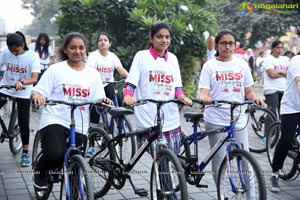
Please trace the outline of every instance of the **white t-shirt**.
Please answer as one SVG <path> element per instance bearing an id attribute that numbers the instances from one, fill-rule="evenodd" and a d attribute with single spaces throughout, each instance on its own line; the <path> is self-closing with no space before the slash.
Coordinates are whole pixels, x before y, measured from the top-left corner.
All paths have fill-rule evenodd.
<path id="1" fill-rule="evenodd" d="M 144 99 L 148 98 L 160 100 L 167 100 L 175 98 L 175 87 L 182 87 L 181 77 L 180 72 L 178 61 L 176 56 L 170 52 L 168 52 L 168 59 L 157 57 L 157 59 L 154 59 L 149 50 L 143 50 L 138 52 L 137 52 L 132 63 L 129 74 L 125 82 L 128 82 L 136 86 L 135 95 L 136 99 Z M 154 125 L 156 113 L 156 105 L 151 103 L 147 103 L 140 106 L 135 106 L 134 111 L 136 126 L 139 129 L 147 128 Z M 163 106 L 162 110 L 164 114 L 163 132 L 172 130 L 180 126 L 180 119 L 179 112 L 177 104 L 173 103 L 168 103 Z"/>
<path id="2" fill-rule="evenodd" d="M 40 64 L 42 65 L 46 65 L 50 63 L 50 59 L 53 55 L 54 57 L 54 52 L 51 46 L 48 46 L 48 54 L 47 58 L 46 56 L 43 52 L 42 57 L 40 57 Z M 36 45 L 35 41 L 34 43 L 32 43 L 28 46 L 29 48 L 30 49 L 34 51 L 35 51 Z M 40 54 L 36 51 L 36 52 L 38 55 Z M 45 66 L 40 66 L 43 67 Z M 42 46 L 41 48 L 43 48 Z M 42 67 L 41 69 L 43 69 Z"/>
<path id="3" fill-rule="evenodd" d="M 291 60 L 291 62 L 288 71 L 287 78 L 287 82 L 288 82 L 286 90 L 284 92 L 281 102 L 280 113 L 283 114 L 299 113 L 300 111 L 300 93 L 297 88 L 297 84 L 295 80 L 294 81 L 295 77 L 300 76 L 300 55 L 295 55 Z"/>
<path id="4" fill-rule="evenodd" d="M 87 66 L 82 70 L 80 71 L 73 70 L 67 63 L 67 61 L 63 61 L 55 64 L 46 70 L 37 85 L 32 90 L 33 93 L 38 93 L 44 96 L 49 100 L 61 100 L 74 102 L 95 101 L 102 99 L 105 95 L 102 82 L 99 74 L 94 68 Z M 45 107 L 42 112 L 39 124 L 39 128 L 41 129 L 51 124 L 59 124 L 67 128 L 70 126 L 70 109 L 67 105 L 62 104 L 58 105 Z M 76 109 L 75 112 L 76 132 L 86 134 L 89 126 L 89 105 Z"/>
<path id="5" fill-rule="evenodd" d="M 214 49 L 210 50 L 207 50 L 207 60 L 209 60 L 215 58 L 216 50 Z"/>
<path id="6" fill-rule="evenodd" d="M 204 88 L 210 90 L 210 97 L 214 100 L 224 100 L 240 102 L 245 102 L 245 96 L 244 87 L 251 87 L 254 83 L 248 64 L 244 60 L 237 58 L 233 56 L 233 60 L 226 62 L 221 62 L 216 59 L 212 59 L 206 62 L 204 65 L 200 76 L 198 88 Z M 214 124 L 219 125 L 225 126 L 230 124 L 230 112 L 229 105 L 223 105 L 219 107 L 206 106 L 204 113 L 204 120 Z M 246 121 L 246 116 L 243 107 L 241 110 L 238 106 L 235 110 L 235 116 L 240 115 L 239 119 L 236 125 L 236 127 L 242 128 L 245 127 Z"/>
<path id="7" fill-rule="evenodd" d="M 264 59 L 263 65 L 264 69 L 264 91 L 269 90 L 279 91 L 283 91 L 285 90 L 287 85 L 286 78 L 287 77 L 273 78 L 269 77 L 267 73 L 267 70 L 270 69 L 275 69 L 276 71 L 280 71 L 284 72 L 287 71 L 289 63 L 288 62 L 283 56 L 279 56 L 278 58 L 273 57 L 275 56 L 270 55 Z"/>
<path id="8" fill-rule="evenodd" d="M 39 57 L 34 51 L 30 50 L 25 51 L 23 54 L 16 56 L 10 52 L 8 48 L 7 47 L 0 55 L 0 65 L 4 66 L 3 71 L 4 69 L 4 73 L 3 78 L 0 83 L 2 85 L 15 85 L 17 81 L 21 80 L 25 80 L 31 78 L 32 73 L 35 72 L 39 73 L 40 71 L 40 61 Z M 19 98 L 23 98 L 26 99 L 30 98 L 31 90 L 33 86 L 33 84 L 29 84 L 31 85 L 24 85 L 25 89 L 17 91 L 13 89 L 1 89 L 0 92 L 7 95 Z"/>
<path id="9" fill-rule="evenodd" d="M 102 56 L 99 51 L 100 50 L 95 50 L 89 54 L 87 61 L 87 63 L 97 69 L 97 70 L 101 75 L 102 80 L 103 82 L 108 81 L 114 81 L 114 70 L 118 67 L 122 65 L 120 59 L 113 53 L 109 51 L 107 56 Z"/>

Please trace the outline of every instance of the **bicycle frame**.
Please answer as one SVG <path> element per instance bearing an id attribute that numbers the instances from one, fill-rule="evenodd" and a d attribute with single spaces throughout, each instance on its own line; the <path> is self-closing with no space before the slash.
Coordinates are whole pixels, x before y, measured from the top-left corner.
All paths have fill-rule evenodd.
<path id="1" fill-rule="evenodd" d="M 236 142 L 235 133 L 236 135 L 235 127 L 237 119 L 234 119 L 234 114 L 233 110 L 239 105 L 236 105 L 230 104 L 230 111 L 231 115 L 230 124 L 229 126 L 224 126 L 224 127 L 213 130 L 205 131 L 198 131 L 198 127 L 197 122 L 193 122 L 193 133 L 185 138 L 184 138 L 183 142 L 188 142 L 190 143 L 191 140 L 194 145 L 194 156 L 195 154 L 197 161 L 199 157 L 198 152 L 198 138 L 203 138 L 207 135 L 211 133 L 216 133 L 227 132 L 227 136 L 224 137 L 219 139 L 216 144 L 212 147 L 207 156 L 199 163 L 199 160 L 197 163 L 199 171 L 202 172 L 214 156 L 226 142 L 229 142 L 226 149 L 226 156 L 229 157 L 231 153 L 231 147 L 233 146 L 238 149 L 241 149 L 240 145 Z M 236 191 L 236 188 L 234 184 L 235 181 L 233 180 L 232 176 L 229 176 L 231 185 L 232 191 Z M 243 187 L 245 187 L 245 182 L 244 177 L 240 174 L 240 179 Z M 241 171 L 241 162 L 237 165 L 239 165 L 239 171 Z M 200 101 L 194 100 L 193 99 L 194 102 L 201 103 Z M 223 103 L 226 101 L 219 101 L 219 103 Z M 212 104 L 218 104 L 217 100 L 216 102 Z M 200 177 L 199 181 L 199 183 L 201 179 Z M 230 165 L 230 163 L 227 164 Z"/>

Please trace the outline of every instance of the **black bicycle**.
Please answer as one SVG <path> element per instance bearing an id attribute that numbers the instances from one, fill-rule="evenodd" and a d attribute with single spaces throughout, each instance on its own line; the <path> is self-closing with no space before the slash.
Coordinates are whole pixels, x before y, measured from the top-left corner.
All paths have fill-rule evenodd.
<path id="1" fill-rule="evenodd" d="M 0 137 L 0 142 L 3 143 L 3 142 L 8 140 L 10 150 L 14 155 L 20 152 L 22 148 L 22 144 L 20 130 L 18 123 L 17 103 L 15 97 L 2 97 L 1 100 L 11 101 L 11 111 L 10 115 L 5 113 L 2 117 L 0 114 L 0 123 L 2 130 Z M 0 88 L 13 89 L 15 89 L 15 86 L 3 85 Z M 6 125 L 8 122 L 8 126 Z"/>
<path id="2" fill-rule="evenodd" d="M 292 180 L 298 177 L 298 176 L 300 172 L 300 160 L 299 156 L 300 146 L 300 126 L 298 125 L 295 131 L 295 135 L 293 141 L 292 148 L 289 150 L 284 162 L 283 166 L 279 174 L 279 177 L 285 180 L 289 179 Z M 276 147 L 278 143 L 281 136 L 281 122 L 275 122 L 277 123 L 273 123 L 267 135 L 266 145 L 267 151 L 268 160 L 271 166 L 272 166 L 273 159 Z"/>
<path id="3" fill-rule="evenodd" d="M 130 172 L 146 151 L 153 145 L 153 161 L 150 180 L 150 187 L 151 199 L 188 199 L 188 195 L 184 172 L 182 167 L 175 153 L 168 148 L 166 144 L 161 139 L 163 119 L 161 112 L 161 109 L 164 104 L 173 103 L 182 104 L 182 100 L 166 100 L 168 101 L 149 99 L 145 99 L 137 101 L 137 106 L 147 102 L 156 104 L 157 108 L 157 113 L 154 124 L 156 125 L 140 131 L 135 131 L 123 133 L 122 128 L 122 121 L 126 115 L 134 113 L 132 110 L 120 107 L 111 109 L 110 113 L 117 121 L 117 126 L 120 134 L 115 136 L 113 138 L 102 129 L 93 129 L 94 137 L 98 144 L 96 154 L 88 161 L 94 175 L 93 177 L 95 193 L 95 198 L 103 197 L 108 192 L 112 186 L 117 189 L 123 188 L 127 179 L 129 180 L 134 192 L 140 196 L 147 196 L 148 192 L 142 188 L 137 188 L 133 183 L 131 179 Z M 123 138 L 146 134 L 150 134 L 150 137 L 144 141 L 131 159 L 127 162 L 123 162 Z M 119 143 L 119 149 L 115 148 L 115 143 Z"/>

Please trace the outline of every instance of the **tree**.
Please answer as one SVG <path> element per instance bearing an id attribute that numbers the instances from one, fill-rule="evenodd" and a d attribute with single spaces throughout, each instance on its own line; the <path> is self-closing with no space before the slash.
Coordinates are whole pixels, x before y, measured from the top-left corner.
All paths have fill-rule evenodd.
<path id="1" fill-rule="evenodd" d="M 87 36 L 91 43 L 91 49 L 97 46 L 95 38 L 97 33 L 105 31 L 109 33 L 113 39 L 113 50 L 120 58 L 125 68 L 129 69 L 133 57 L 138 50 L 145 49 L 148 39 L 148 34 L 151 24 L 157 21 L 165 21 L 171 25 L 173 32 L 172 42 L 170 50 L 176 54 L 180 63 L 183 81 L 184 86 L 192 86 L 192 78 L 198 64 L 196 63 L 206 55 L 206 42 L 202 32 L 207 31 L 211 33 L 215 33 L 218 27 L 214 14 L 210 13 L 211 5 L 204 0 L 126 0 L 122 1 L 96 0 L 59 0 L 60 9 L 59 10 L 59 15 L 56 19 L 59 29 L 59 34 L 63 35 L 71 31 L 78 31 L 83 33 Z M 195 86 L 192 90 L 188 95 L 192 95 L 197 87 Z"/>
<path id="2" fill-rule="evenodd" d="M 240 41 L 248 41 L 248 46 L 253 48 L 256 42 L 261 41 L 265 41 L 265 39 L 273 36 L 275 37 L 279 37 L 285 34 L 291 28 L 289 27 L 294 27 L 300 31 L 300 11 L 299 13 L 300 8 L 293 10 L 280 10 L 276 9 L 267 11 L 263 9 L 257 9 L 253 7 L 253 12 L 244 12 L 246 8 L 242 8 L 242 6 L 246 2 L 243 0 L 230 0 L 222 1 L 220 0 L 215 2 L 215 11 L 218 11 L 217 17 L 219 22 L 220 28 L 228 28 L 232 30 L 238 37 Z M 297 0 L 277 0 L 276 3 L 294 4 L 300 2 Z M 262 0 L 258 2 L 261 4 L 274 4 L 274 1 L 266 0 Z M 250 38 L 246 38 L 246 34 L 249 32 L 251 34 Z M 247 5 L 253 6 L 253 3 L 247 1 Z"/>
<path id="3" fill-rule="evenodd" d="M 25 33 L 36 36 L 41 32 L 45 32 L 49 35 L 54 37 L 58 30 L 58 26 L 53 21 L 58 11 L 58 0 L 22 0 L 23 4 L 22 5 L 23 8 L 30 10 L 32 15 L 35 17 L 32 24 L 27 26 L 25 26 L 24 31 Z"/>

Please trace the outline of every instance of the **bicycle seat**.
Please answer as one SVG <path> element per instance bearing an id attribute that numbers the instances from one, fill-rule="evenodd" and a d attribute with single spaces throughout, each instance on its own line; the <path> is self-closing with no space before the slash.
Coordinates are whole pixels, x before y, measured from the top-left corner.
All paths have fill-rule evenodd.
<path id="1" fill-rule="evenodd" d="M 184 118 L 188 121 L 196 122 L 201 120 L 202 118 L 203 120 L 203 113 L 195 112 L 188 112 L 184 113 Z"/>
<path id="2" fill-rule="evenodd" d="M 111 108 L 109 112 L 112 116 L 117 118 L 120 117 L 124 117 L 125 115 L 132 114 L 135 112 L 132 110 L 121 107 L 114 107 L 116 108 Z"/>

